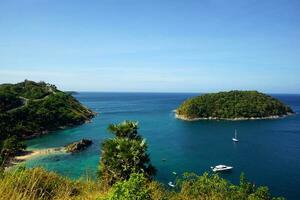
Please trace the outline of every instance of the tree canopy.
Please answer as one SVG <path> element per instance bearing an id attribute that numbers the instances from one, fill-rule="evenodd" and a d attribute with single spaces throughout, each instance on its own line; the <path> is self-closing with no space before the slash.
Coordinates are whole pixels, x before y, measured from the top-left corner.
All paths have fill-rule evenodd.
<path id="1" fill-rule="evenodd" d="M 110 124 L 108 127 L 108 131 L 115 135 L 116 137 L 121 138 L 136 139 L 140 139 L 140 137 L 138 134 L 138 124 L 137 122 L 129 121 L 125 121 L 119 124 Z"/>
<path id="2" fill-rule="evenodd" d="M 32 137 L 39 134 L 58 129 L 62 127 L 79 125 L 90 119 L 94 116 L 93 112 L 78 102 L 74 97 L 59 90 L 53 85 L 42 82 L 36 82 L 25 80 L 24 82 L 13 84 L 4 84 L 0 85 L 0 151 L 8 138 L 14 137 L 14 139 L 8 140 L 10 144 L 14 144 L 18 147 L 23 147 L 17 141 L 28 137 Z M 16 152 L 13 148 L 11 152 Z"/>
<path id="3" fill-rule="evenodd" d="M 261 118 L 275 116 L 281 116 L 286 115 L 293 112 L 291 108 L 278 100 L 268 95 L 254 91 L 231 91 L 229 92 L 223 92 L 208 94 L 203 95 L 191 98 L 185 101 L 180 105 L 176 111 L 177 115 L 184 118 L 188 119 L 203 118 L 226 119 L 245 118 Z"/>
<path id="4" fill-rule="evenodd" d="M 172 200 L 201 200 L 212 199 L 221 200 L 225 199 L 236 200 L 282 200 L 285 198 L 276 197 L 272 197 L 272 196 L 268 188 L 263 186 L 257 187 L 253 184 L 248 181 L 243 174 L 241 174 L 240 181 L 239 185 L 234 185 L 225 179 L 221 178 L 218 174 L 212 174 L 204 173 L 201 177 L 193 173 L 185 173 L 182 179 L 179 179 L 176 187 L 180 191 L 175 194 Z"/>
<path id="5" fill-rule="evenodd" d="M 147 180 L 144 176 L 143 174 L 139 174 L 133 173 L 128 180 L 118 182 L 114 185 L 113 186 L 110 191 L 106 198 L 102 199 L 105 200 L 151 200 L 150 191 L 147 187 Z"/>
<path id="6" fill-rule="evenodd" d="M 75 98 L 70 95 L 60 91 L 53 85 L 47 84 L 43 82 L 35 83 L 35 82 L 27 80 L 23 82 L 15 84 L 6 84 L 0 85 L 0 110 L 2 111 L 0 114 L 0 139 L 11 135 L 15 135 L 19 137 L 27 137 L 38 133 L 55 130 L 61 127 L 70 126 L 81 124 L 95 116 L 93 112 L 79 103 Z"/>
<path id="7" fill-rule="evenodd" d="M 137 133 L 138 126 L 136 122 L 126 121 L 119 124 L 111 124 L 108 128 L 116 137 L 112 139 L 108 139 L 103 142 L 102 145 L 101 157 L 99 169 L 99 176 L 104 180 L 110 185 L 111 185 L 118 181 L 123 180 L 128 180 L 132 173 L 140 173 L 150 179 L 154 175 L 156 171 L 150 162 L 149 156 L 147 153 L 147 142 Z"/>

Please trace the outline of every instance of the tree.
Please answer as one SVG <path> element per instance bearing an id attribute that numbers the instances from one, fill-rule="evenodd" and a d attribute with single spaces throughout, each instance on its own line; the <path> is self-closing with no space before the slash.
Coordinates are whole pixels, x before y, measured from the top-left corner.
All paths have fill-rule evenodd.
<path id="1" fill-rule="evenodd" d="M 99 175 L 106 184 L 112 185 L 118 181 L 128 180 L 132 173 L 138 173 L 143 174 L 146 178 L 151 179 L 154 174 L 155 176 L 156 170 L 150 162 L 149 156 L 147 153 L 147 145 L 146 141 L 139 135 L 137 131 L 138 127 L 136 122 L 126 121 L 119 124 L 110 125 L 109 128 L 117 137 L 110 139 L 105 140 L 102 144 L 102 150 L 100 163 L 99 168 Z"/>
<path id="2" fill-rule="evenodd" d="M 211 174 L 205 173 L 201 176 L 191 173 L 185 173 L 182 180 L 181 178 L 177 183 L 178 190 L 180 190 L 180 192 L 174 194 L 172 200 L 202 200 L 208 199 L 221 200 L 225 199 L 236 200 L 284 200 L 284 198 L 278 197 L 272 197 L 267 187 L 260 187 L 256 188 L 252 183 L 248 182 L 243 173 L 240 178 L 240 185 L 235 185 L 231 183 L 225 179 L 221 178 L 218 174 Z"/>
<path id="3" fill-rule="evenodd" d="M 4 167 L 8 160 L 12 157 L 18 154 L 26 148 L 26 145 L 22 142 L 15 136 L 12 136 L 0 142 L 0 169 Z"/>
<path id="4" fill-rule="evenodd" d="M 242 197 L 246 197 L 254 191 L 255 191 L 255 186 L 246 179 L 248 178 L 246 178 L 244 173 L 243 172 L 240 176 L 239 192 L 240 193 Z"/>
<path id="5" fill-rule="evenodd" d="M 57 130 L 61 127 L 72 126 L 81 124 L 95 116 L 93 112 L 84 106 L 72 96 L 56 89 L 55 87 L 44 83 L 45 82 L 34 83 L 36 82 L 25 80 L 27 81 L 15 84 L 0 84 L 0 139 L 3 140 L 14 134 L 20 138 L 29 136 L 33 136 L 37 133 L 41 133 L 47 131 Z"/>
<path id="6" fill-rule="evenodd" d="M 133 173 L 128 180 L 116 183 L 112 188 L 108 195 L 108 197 L 104 199 L 107 200 L 149 200 L 151 199 L 149 190 L 147 187 L 147 180 L 144 176 L 143 174 L 139 174 Z"/>
<path id="7" fill-rule="evenodd" d="M 138 124 L 137 122 L 129 121 L 125 121 L 119 124 L 110 124 L 108 127 L 108 131 L 112 133 L 117 137 L 121 138 L 136 139 L 141 139 L 141 138 L 138 134 Z"/>
<path id="8" fill-rule="evenodd" d="M 293 112 L 291 108 L 278 100 L 268 95 L 254 91 L 231 91 L 229 92 L 223 92 L 208 94 L 203 95 L 188 99 L 185 101 L 177 108 L 176 113 L 180 116 L 190 119 L 199 118 L 206 118 L 210 117 L 215 118 L 227 118 L 231 119 L 238 118 L 264 117 L 277 116 L 283 116 Z"/>

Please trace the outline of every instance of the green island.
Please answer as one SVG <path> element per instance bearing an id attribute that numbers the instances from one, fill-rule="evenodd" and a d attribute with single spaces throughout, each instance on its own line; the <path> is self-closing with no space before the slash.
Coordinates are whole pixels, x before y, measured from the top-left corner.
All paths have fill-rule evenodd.
<path id="1" fill-rule="evenodd" d="M 61 128 L 83 124 L 94 116 L 93 112 L 79 103 L 74 97 L 58 90 L 55 86 L 41 82 L 37 83 L 29 81 L 16 84 L 5 84 L 0 86 L 0 107 L 1 111 L 0 138 L 0 199 L 12 199 L 33 200 L 37 199 L 54 200 L 85 199 L 92 200 L 199 200 L 211 199 L 220 200 L 226 199 L 237 200 L 282 200 L 282 197 L 274 197 L 266 186 L 257 186 L 246 179 L 245 175 L 241 174 L 239 184 L 234 184 L 221 177 L 216 173 L 206 172 L 202 175 L 191 173 L 186 173 L 182 175 L 177 175 L 172 187 L 163 184 L 155 180 L 156 169 L 151 162 L 147 142 L 139 133 L 139 124 L 134 121 L 125 121 L 118 124 L 111 124 L 107 127 L 114 136 L 101 142 L 101 155 L 96 178 L 94 174 L 75 180 L 47 171 L 42 168 L 35 168 L 29 169 L 21 165 L 11 168 L 5 168 L 8 160 L 24 151 L 26 147 L 22 142 L 23 140 Z M 84 140 L 70 144 L 71 146 L 79 146 L 84 143 L 84 149 L 93 142 L 88 140 Z"/>
<path id="2" fill-rule="evenodd" d="M 278 118 L 289 115 L 293 113 L 292 109 L 278 100 L 268 95 L 255 91 L 230 91 L 228 92 L 222 92 L 216 93 L 206 94 L 188 99 L 181 104 L 176 110 L 176 117 L 183 120 L 189 120 L 214 119 L 234 120 L 257 119 L 269 119 Z"/>

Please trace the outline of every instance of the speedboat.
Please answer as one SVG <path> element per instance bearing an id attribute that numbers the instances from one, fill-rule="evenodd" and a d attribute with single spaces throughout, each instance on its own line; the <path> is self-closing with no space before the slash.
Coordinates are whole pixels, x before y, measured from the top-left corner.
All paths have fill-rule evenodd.
<path id="1" fill-rule="evenodd" d="M 227 171 L 233 169 L 233 167 L 231 166 L 222 165 L 218 165 L 214 167 L 211 167 L 212 171 L 215 172 Z"/>

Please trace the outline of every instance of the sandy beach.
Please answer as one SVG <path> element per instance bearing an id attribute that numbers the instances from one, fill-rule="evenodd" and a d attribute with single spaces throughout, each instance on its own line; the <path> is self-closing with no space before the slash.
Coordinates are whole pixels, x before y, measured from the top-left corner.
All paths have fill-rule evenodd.
<path id="1" fill-rule="evenodd" d="M 25 151 L 23 155 L 16 156 L 12 161 L 12 164 L 16 164 L 34 158 L 34 157 L 43 155 L 59 153 L 66 153 L 65 149 L 61 147 L 59 148 L 54 148 L 42 149 L 27 151 Z"/>

